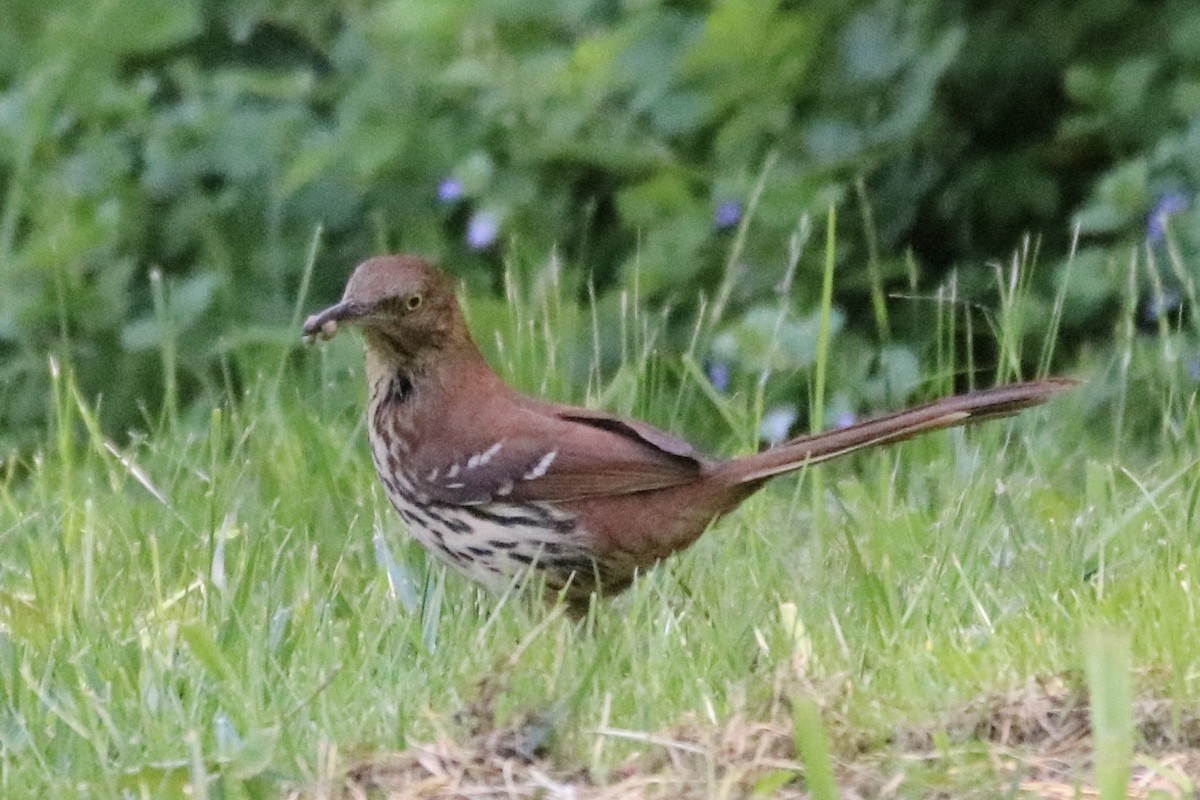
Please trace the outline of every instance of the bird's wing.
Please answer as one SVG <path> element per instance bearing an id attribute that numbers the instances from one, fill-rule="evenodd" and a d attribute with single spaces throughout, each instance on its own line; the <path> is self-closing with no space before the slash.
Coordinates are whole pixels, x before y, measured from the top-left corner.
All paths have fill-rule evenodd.
<path id="1" fill-rule="evenodd" d="M 552 413 L 565 420 L 611 431 L 642 442 L 665 454 L 697 460 L 706 460 L 706 457 L 697 452 L 689 442 L 641 421 L 621 418 L 602 411 L 558 405 Z"/>
<path id="2" fill-rule="evenodd" d="M 599 496 L 628 494 L 679 485 L 700 476 L 709 460 L 695 452 L 688 443 L 644 423 L 624 420 L 601 412 L 541 403 L 529 407 L 515 406 L 487 440 L 465 441 L 460 437 L 426 437 L 426 444 L 405 458 L 406 476 L 416 491 L 436 501 L 463 505 L 505 500 L 521 502 L 561 502 Z"/>

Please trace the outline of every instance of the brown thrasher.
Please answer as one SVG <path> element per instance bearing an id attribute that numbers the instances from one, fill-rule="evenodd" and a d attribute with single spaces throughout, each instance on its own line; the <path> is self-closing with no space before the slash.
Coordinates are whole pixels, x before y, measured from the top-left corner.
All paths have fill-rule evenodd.
<path id="1" fill-rule="evenodd" d="M 728 513 L 774 476 L 866 448 L 893 443 L 924 432 L 1004 416 L 1041 403 L 1076 382 L 1068 379 L 1046 379 L 954 396 L 836 430 L 796 438 L 772 449 L 727 461 L 700 453 L 685 441 L 640 421 L 623 419 L 601 411 L 548 402 L 523 395 L 504 384 L 486 362 L 470 334 L 449 279 L 422 258 L 406 255 L 373 257 L 356 268 L 339 303 L 307 318 L 303 326 L 306 340 L 332 338 L 340 322 L 358 326 L 365 337 L 369 435 L 375 466 L 390 500 L 418 542 L 472 580 L 501 589 L 532 569 L 544 576 L 545 586 L 578 607 L 594 592 L 613 595 L 628 587 L 637 572 L 692 544 L 713 521 Z"/>

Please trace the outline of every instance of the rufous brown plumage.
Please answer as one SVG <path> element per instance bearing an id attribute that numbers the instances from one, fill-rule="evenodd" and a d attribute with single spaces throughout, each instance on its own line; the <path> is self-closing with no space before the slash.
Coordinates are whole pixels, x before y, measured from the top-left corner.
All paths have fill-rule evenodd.
<path id="1" fill-rule="evenodd" d="M 544 579 L 545 588 L 578 606 L 593 593 L 612 594 L 625 590 L 637 573 L 694 542 L 713 521 L 730 512 L 772 477 L 866 448 L 893 443 L 930 431 L 1008 415 L 1043 402 L 1076 382 L 1068 379 L 1046 379 L 953 396 L 837 430 L 796 438 L 763 452 L 726 460 L 699 453 L 685 441 L 645 423 L 599 411 L 536 399 L 509 388 L 489 366 L 471 336 L 448 277 L 419 256 L 395 255 L 372 258 L 360 265 L 349 279 L 341 302 L 310 317 L 303 325 L 306 338 L 330 338 L 343 323 L 357 326 L 365 336 L 369 436 L 375 467 L 389 498 L 415 538 L 429 551 L 465 575 L 493 588 L 503 588 L 535 569 Z"/>

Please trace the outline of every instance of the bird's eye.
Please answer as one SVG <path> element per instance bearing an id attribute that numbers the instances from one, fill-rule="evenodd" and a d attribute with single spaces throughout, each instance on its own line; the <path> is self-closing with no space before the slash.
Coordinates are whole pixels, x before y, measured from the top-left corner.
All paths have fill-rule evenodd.
<path id="1" fill-rule="evenodd" d="M 420 307 L 422 300 L 422 296 L 418 294 L 414 294 L 407 297 L 404 302 L 406 309 L 412 311 Z"/>

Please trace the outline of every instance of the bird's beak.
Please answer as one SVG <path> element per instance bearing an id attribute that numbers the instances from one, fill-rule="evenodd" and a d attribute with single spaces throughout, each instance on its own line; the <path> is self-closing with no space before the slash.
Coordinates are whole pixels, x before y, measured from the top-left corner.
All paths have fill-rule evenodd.
<path id="1" fill-rule="evenodd" d="M 327 341 L 337 334 L 339 322 L 350 322 L 362 316 L 362 310 L 359 305 L 348 301 L 343 301 L 308 317 L 303 324 L 303 340 L 308 344 L 312 344 L 315 340 Z"/>

